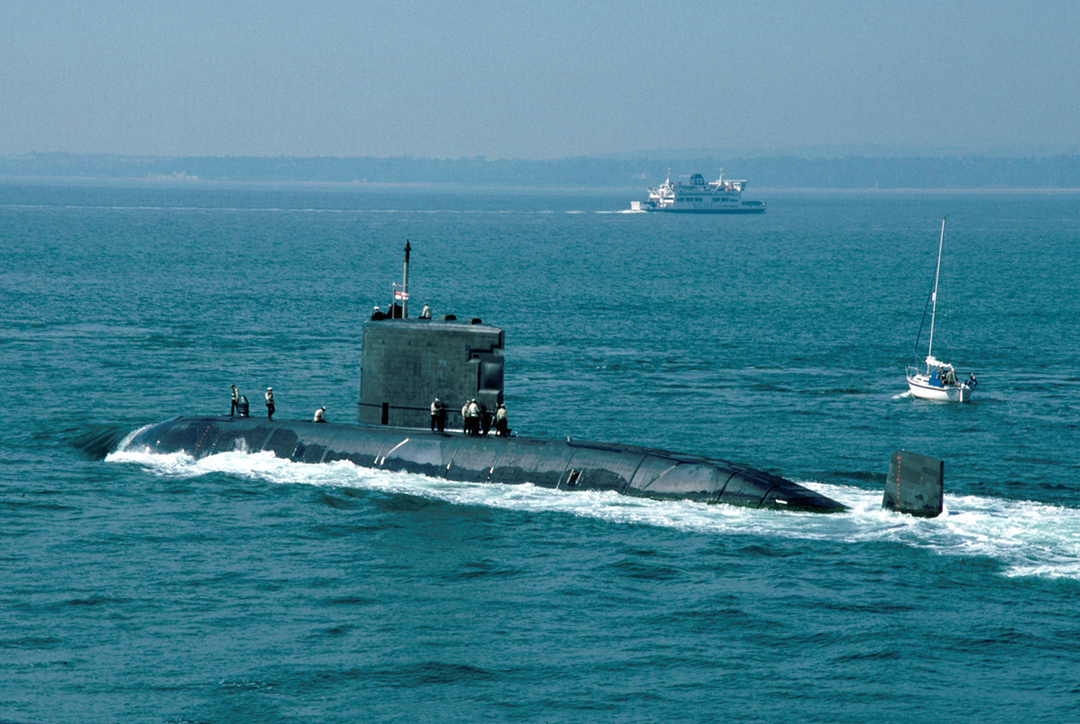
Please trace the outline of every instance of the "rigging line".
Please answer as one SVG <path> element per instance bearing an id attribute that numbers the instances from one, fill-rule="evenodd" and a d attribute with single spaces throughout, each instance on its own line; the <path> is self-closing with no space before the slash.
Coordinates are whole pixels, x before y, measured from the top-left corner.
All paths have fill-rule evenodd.
<path id="1" fill-rule="evenodd" d="M 933 294 L 932 289 L 928 294 L 926 303 L 924 306 L 924 311 L 920 323 L 919 329 L 913 350 L 912 359 L 912 364 L 916 364 L 917 360 L 918 348 L 921 336 L 922 329 L 924 328 L 925 320 Z"/>

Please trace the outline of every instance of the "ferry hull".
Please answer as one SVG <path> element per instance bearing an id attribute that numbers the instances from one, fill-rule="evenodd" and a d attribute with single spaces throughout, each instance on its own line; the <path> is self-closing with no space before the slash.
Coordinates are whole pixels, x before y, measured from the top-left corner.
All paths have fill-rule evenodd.
<path id="1" fill-rule="evenodd" d="M 723 208 L 711 209 L 705 209 L 689 208 L 685 209 L 671 208 L 642 208 L 641 210 L 652 212 L 682 214 L 692 214 L 697 215 L 706 214 L 760 214 L 765 212 L 764 206 L 760 207 Z"/>
<path id="2" fill-rule="evenodd" d="M 196 459 L 237 449 L 252 452 L 268 451 L 281 458 L 304 463 L 322 463 L 347 460 L 361 467 L 415 473 L 457 481 L 516 484 L 525 483 L 563 490 L 605 490 L 633 496 L 661 499 L 685 499 L 750 507 L 830 513 L 846 510 L 844 505 L 779 476 L 734 463 L 647 448 L 523 437 L 467 436 L 457 432 L 438 433 L 419 428 L 285 421 L 235 417 L 179 417 L 138 430 L 125 445 L 125 450 L 147 450 L 162 453 L 186 452 Z"/>

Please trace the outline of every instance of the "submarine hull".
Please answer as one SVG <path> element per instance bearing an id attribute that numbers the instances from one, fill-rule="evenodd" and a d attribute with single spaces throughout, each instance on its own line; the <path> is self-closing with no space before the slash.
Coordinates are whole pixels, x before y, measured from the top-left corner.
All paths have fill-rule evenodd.
<path id="1" fill-rule="evenodd" d="M 124 447 L 129 450 L 147 449 L 159 453 L 186 452 L 197 459 L 218 453 L 239 450 L 251 452 L 268 451 L 281 458 L 303 463 L 322 463 L 345 460 L 366 468 L 402 471 L 462 482 L 527 484 L 563 490 L 607 490 L 630 496 L 660 499 L 686 499 L 751 507 L 831 513 L 846 510 L 844 505 L 777 475 L 725 461 L 640 447 L 524 437 L 467 436 L 457 432 L 431 432 L 425 429 L 358 424 L 340 424 L 239 417 L 178 417 L 138 430 Z"/>

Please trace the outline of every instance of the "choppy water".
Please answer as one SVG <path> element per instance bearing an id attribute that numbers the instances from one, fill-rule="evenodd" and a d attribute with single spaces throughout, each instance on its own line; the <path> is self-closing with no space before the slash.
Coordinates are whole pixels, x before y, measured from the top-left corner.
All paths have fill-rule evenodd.
<path id="1" fill-rule="evenodd" d="M 1080 367 L 1080 195 L 1070 193 L 760 193 L 771 205 L 763 218 L 677 217 L 625 213 L 631 194 L 200 186 L 0 184 L 0 423 L 0 720 L 33 722 L 562 721 L 1066 721 L 1080 719 Z M 734 459 L 783 474 L 852 506 L 848 514 L 821 516 L 496 485 L 469 485 L 335 464 L 310 466 L 236 452 L 204 459 L 125 452 L 102 460 L 78 448 L 80 436 L 136 428 L 180 413 L 226 413 L 230 382 L 258 403 L 262 388 L 274 386 L 279 416 L 306 418 L 322 404 L 332 420 L 353 420 L 358 389 L 360 325 L 373 304 L 387 304 L 406 238 L 412 243 L 412 302 L 507 328 L 507 403 L 513 427 L 529 434 L 627 442 Z M 908 399 L 903 378 L 932 276 L 940 218 L 949 215 L 934 354 L 981 380 L 972 405 L 943 405 Z M 879 510 L 889 454 L 900 447 L 946 460 L 946 516 L 922 521 Z"/>

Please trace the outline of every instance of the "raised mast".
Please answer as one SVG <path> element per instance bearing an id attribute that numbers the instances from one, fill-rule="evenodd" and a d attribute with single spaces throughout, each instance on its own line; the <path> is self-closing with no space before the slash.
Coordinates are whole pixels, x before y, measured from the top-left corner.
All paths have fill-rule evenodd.
<path id="1" fill-rule="evenodd" d="M 409 264 L 411 247 L 407 239 L 404 249 L 404 265 L 402 291 L 402 318 L 408 318 L 408 286 Z"/>
<path id="2" fill-rule="evenodd" d="M 932 295 L 932 306 L 931 325 L 927 361 L 928 369 L 932 356 L 932 348 L 936 309 L 936 303 L 940 269 L 940 265 L 942 254 L 945 225 L 946 219 L 943 218 L 939 243 L 939 251 L 935 274 L 935 282 Z"/>

